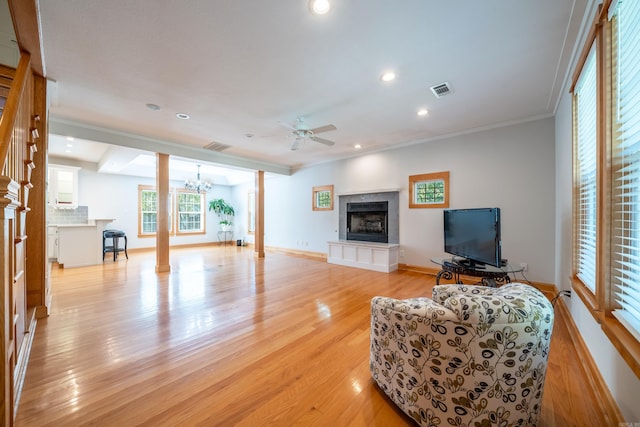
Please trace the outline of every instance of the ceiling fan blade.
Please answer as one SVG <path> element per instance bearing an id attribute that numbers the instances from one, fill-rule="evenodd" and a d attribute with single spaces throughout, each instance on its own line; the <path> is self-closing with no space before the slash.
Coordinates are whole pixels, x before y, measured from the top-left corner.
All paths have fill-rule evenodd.
<path id="1" fill-rule="evenodd" d="M 332 124 L 328 124 L 330 125 L 326 125 L 309 130 L 315 134 L 328 131 L 337 130 L 336 126 Z"/>
<path id="2" fill-rule="evenodd" d="M 284 122 L 278 121 L 278 124 L 283 127 L 292 130 L 298 130 L 295 127 L 288 124 Z"/>
<path id="3" fill-rule="evenodd" d="M 321 138 L 315 136 L 311 136 L 310 139 L 316 142 L 329 146 L 333 146 L 335 143 L 335 142 Z"/>
<path id="4" fill-rule="evenodd" d="M 293 151 L 298 150 L 300 142 L 300 138 L 296 138 L 293 143 L 291 147 L 292 152 Z"/>

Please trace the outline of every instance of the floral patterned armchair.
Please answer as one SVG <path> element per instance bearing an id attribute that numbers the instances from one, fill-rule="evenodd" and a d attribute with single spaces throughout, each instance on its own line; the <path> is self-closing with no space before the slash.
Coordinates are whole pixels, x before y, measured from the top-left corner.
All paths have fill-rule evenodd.
<path id="1" fill-rule="evenodd" d="M 511 283 L 499 288 L 459 285 L 440 285 L 433 288 L 433 298 L 417 298 L 402 300 L 377 296 L 371 300 L 371 342 L 370 367 L 373 378 L 381 389 L 403 411 L 419 424 L 426 426 L 536 426 L 539 420 L 546 369 L 554 317 L 553 306 L 540 291 L 526 284 Z"/>

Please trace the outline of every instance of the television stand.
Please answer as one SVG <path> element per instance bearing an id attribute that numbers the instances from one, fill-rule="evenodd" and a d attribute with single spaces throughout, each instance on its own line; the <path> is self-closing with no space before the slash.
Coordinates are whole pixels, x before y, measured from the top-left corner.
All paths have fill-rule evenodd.
<path id="1" fill-rule="evenodd" d="M 453 259 L 450 261 L 444 261 L 454 264 L 467 268 L 480 270 L 485 268 L 486 264 L 484 263 L 474 261 L 464 258 L 461 258 L 457 259 Z"/>
<path id="2" fill-rule="evenodd" d="M 480 277 L 480 282 L 475 284 L 491 287 L 496 287 L 511 282 L 509 274 L 523 271 L 523 267 L 507 264 L 501 267 L 497 267 L 486 264 L 479 268 L 477 268 L 471 264 L 466 264 L 459 263 L 452 259 L 432 258 L 430 261 L 442 267 L 436 276 L 436 285 L 439 285 L 441 279 L 452 280 L 457 284 L 463 284 L 460 276 Z"/>

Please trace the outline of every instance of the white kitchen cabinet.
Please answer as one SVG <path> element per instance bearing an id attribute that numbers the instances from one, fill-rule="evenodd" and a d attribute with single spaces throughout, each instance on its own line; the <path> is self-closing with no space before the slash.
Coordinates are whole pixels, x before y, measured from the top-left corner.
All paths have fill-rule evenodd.
<path id="1" fill-rule="evenodd" d="M 56 165 L 50 164 L 48 170 L 48 205 L 61 208 L 76 208 L 78 205 L 78 175 L 79 167 Z"/>
<path id="2" fill-rule="evenodd" d="M 56 260 L 58 257 L 58 230 L 57 226 L 48 226 L 47 239 L 47 256 L 49 260 Z"/>

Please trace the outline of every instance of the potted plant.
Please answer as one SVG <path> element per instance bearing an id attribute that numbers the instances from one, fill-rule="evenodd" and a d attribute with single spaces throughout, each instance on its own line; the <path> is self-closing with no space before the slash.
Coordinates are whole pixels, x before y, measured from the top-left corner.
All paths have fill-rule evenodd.
<path id="1" fill-rule="evenodd" d="M 227 231 L 231 229 L 232 223 L 231 219 L 235 214 L 234 208 L 227 202 L 224 199 L 220 198 L 218 199 L 214 199 L 209 202 L 209 210 L 215 212 L 220 219 L 219 223 L 223 231 Z"/>

